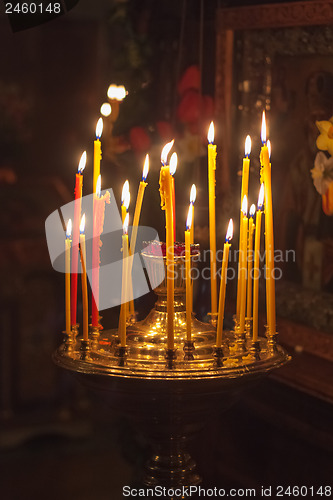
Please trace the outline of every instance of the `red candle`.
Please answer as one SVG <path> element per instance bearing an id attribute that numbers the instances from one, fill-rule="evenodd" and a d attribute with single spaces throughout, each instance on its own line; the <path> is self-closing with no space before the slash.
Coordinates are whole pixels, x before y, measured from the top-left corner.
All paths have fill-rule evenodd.
<path id="1" fill-rule="evenodd" d="M 94 197 L 94 206 L 93 213 L 94 213 L 93 230 L 92 265 L 92 327 L 99 327 L 99 278 L 100 256 L 100 248 L 102 244 L 100 237 L 103 230 L 105 209 L 105 203 L 110 203 L 110 194 L 108 191 L 101 197 L 101 176 L 99 175 L 96 186 L 96 193 Z"/>
<path id="2" fill-rule="evenodd" d="M 80 227 L 81 213 L 82 195 L 83 177 L 82 173 L 86 164 L 86 150 L 81 157 L 78 168 L 78 173 L 76 174 L 75 191 L 74 190 L 75 197 L 74 212 L 73 233 L 72 246 L 71 287 L 71 326 L 76 325 L 77 303 L 77 279 L 78 267 L 79 245 Z"/>

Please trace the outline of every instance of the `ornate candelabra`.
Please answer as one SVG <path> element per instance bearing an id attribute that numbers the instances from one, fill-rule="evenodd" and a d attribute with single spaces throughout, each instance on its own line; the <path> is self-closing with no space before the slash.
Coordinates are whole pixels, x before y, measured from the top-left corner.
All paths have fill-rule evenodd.
<path id="1" fill-rule="evenodd" d="M 224 331 L 222 347 L 216 348 L 216 324 L 199 322 L 192 314 L 192 341 L 186 341 L 186 318 L 184 300 L 184 256 L 175 256 L 174 332 L 175 348 L 171 350 L 166 349 L 167 323 L 166 284 L 164 279 L 155 290 L 158 298 L 154 308 L 143 321 L 133 322 L 127 326 L 127 347 L 121 347 L 117 330 L 104 331 L 99 335 L 95 330 L 90 332 L 90 338 L 87 342 L 76 336 L 77 330 L 70 336 L 66 335 L 64 342 L 54 354 L 54 360 L 60 366 L 76 373 L 82 382 L 109 399 L 111 407 L 124 414 L 143 430 L 152 444 L 153 453 L 146 466 L 143 481 L 146 486 L 160 485 L 169 487 L 198 485 L 201 479 L 197 472 L 195 463 L 186 450 L 186 441 L 202 429 L 212 415 L 229 407 L 238 396 L 241 391 L 270 371 L 281 366 L 288 361 L 289 356 L 277 342 L 276 335 L 272 336 L 266 330 L 266 336 L 254 342 L 237 328 L 233 331 Z M 161 273 L 161 260 L 145 249 L 142 253 L 153 275 Z M 192 265 L 199 253 L 197 246 L 193 244 L 191 255 Z"/>

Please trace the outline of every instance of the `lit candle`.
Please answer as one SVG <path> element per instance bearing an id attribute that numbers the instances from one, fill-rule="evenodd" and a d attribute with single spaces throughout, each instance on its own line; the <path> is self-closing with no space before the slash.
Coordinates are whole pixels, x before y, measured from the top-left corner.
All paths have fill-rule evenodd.
<path id="1" fill-rule="evenodd" d="M 251 318 L 252 304 L 252 277 L 253 255 L 253 237 L 255 226 L 253 220 L 256 210 L 255 206 L 253 203 L 250 208 L 249 215 L 248 243 L 247 248 L 247 311 L 246 316 L 249 320 Z"/>
<path id="2" fill-rule="evenodd" d="M 176 217 L 175 198 L 175 183 L 173 175 L 171 178 L 172 202 L 173 212 L 173 240 L 176 241 Z M 177 159 L 177 154 L 175 151 L 171 156 L 170 161 L 170 165 L 172 164 L 176 164 L 177 166 L 178 157 Z"/>
<path id="3" fill-rule="evenodd" d="M 82 173 L 85 167 L 87 155 L 85 151 L 81 157 L 78 168 L 78 171 L 76 175 L 75 192 L 74 217 L 73 226 L 72 256 L 71 279 L 71 324 L 76 326 L 77 302 L 77 281 L 78 265 L 79 243 L 81 210 L 82 200 L 82 195 L 83 177 Z"/>
<path id="4" fill-rule="evenodd" d="M 102 156 L 101 149 L 101 144 L 100 139 L 102 134 L 103 128 L 103 120 L 104 119 L 100 118 L 99 119 L 96 126 L 96 139 L 94 142 L 94 152 L 93 175 L 93 193 L 97 192 L 96 191 L 97 180 L 100 174 L 100 164 Z"/>
<path id="5" fill-rule="evenodd" d="M 129 214 L 127 214 L 123 225 L 122 246 L 123 255 L 122 268 L 122 284 L 121 301 L 121 305 L 119 323 L 119 335 L 120 339 L 121 347 L 126 347 L 126 305 L 128 301 L 127 285 L 128 281 L 128 256 L 129 252 L 128 241 L 128 234 Z"/>
<path id="6" fill-rule="evenodd" d="M 222 266 L 220 287 L 219 302 L 218 317 L 217 328 L 216 347 L 220 348 L 222 345 L 222 338 L 224 315 L 225 302 L 226 290 L 226 282 L 229 256 L 229 252 L 231 244 L 230 242 L 232 238 L 233 234 L 233 221 L 234 220 L 230 219 L 227 232 L 224 246 Z"/>
<path id="7" fill-rule="evenodd" d="M 194 183 L 191 188 L 190 197 L 190 201 L 192 213 L 192 220 L 190 232 L 191 232 L 191 244 L 195 243 L 194 242 L 194 204 L 196 200 L 196 187 Z"/>
<path id="8" fill-rule="evenodd" d="M 174 250 L 173 227 L 172 185 L 171 178 L 176 169 L 176 165 L 167 165 L 167 157 L 173 145 L 174 141 L 172 141 L 163 148 L 161 156 L 162 167 L 160 173 L 160 184 L 161 206 L 162 210 L 165 210 L 166 226 L 166 254 L 167 276 L 167 349 L 174 349 Z"/>
<path id="9" fill-rule="evenodd" d="M 68 336 L 71 331 L 71 312 L 70 308 L 71 304 L 70 289 L 71 276 L 70 275 L 71 245 L 72 221 L 73 220 L 69 219 L 67 225 L 66 231 L 65 248 L 65 300 L 66 322 L 66 332 Z"/>
<path id="10" fill-rule="evenodd" d="M 242 239 L 240 253 L 240 268 L 239 270 L 241 275 L 240 278 L 240 332 L 244 334 L 245 328 L 245 320 L 246 298 L 246 275 L 247 265 L 246 267 L 247 259 L 247 243 L 248 221 L 247 213 L 248 211 L 248 205 L 247 196 L 245 195 L 243 199 L 242 208 Z"/>
<path id="11" fill-rule="evenodd" d="M 191 235 L 192 213 L 192 205 L 190 204 L 186 223 L 185 240 L 185 268 L 186 296 L 186 321 L 187 337 L 187 341 L 191 342 L 191 328 L 192 306 L 192 297 L 191 274 Z"/>
<path id="12" fill-rule="evenodd" d="M 210 259 L 211 281 L 211 313 L 213 317 L 217 314 L 217 292 L 216 269 L 216 231 L 215 208 L 215 181 L 216 159 L 216 145 L 213 144 L 214 140 L 214 124 L 211 122 L 208 133 L 208 177 L 209 199 L 209 224 L 210 246 Z"/>
<path id="13" fill-rule="evenodd" d="M 80 252 L 82 271 L 81 279 L 82 285 L 82 295 L 83 317 L 83 340 L 88 342 L 88 297 L 87 284 L 86 261 L 86 247 L 84 231 L 85 227 L 85 214 L 83 214 L 80 225 Z"/>
<path id="14" fill-rule="evenodd" d="M 262 183 L 259 193 L 258 202 L 256 215 L 255 234 L 254 266 L 253 273 L 253 341 L 258 341 L 258 309 L 259 287 L 260 267 L 259 269 L 260 255 L 260 249 L 261 227 L 262 211 L 264 199 L 264 184 Z"/>
<path id="15" fill-rule="evenodd" d="M 94 215 L 93 226 L 92 258 L 92 327 L 99 327 L 99 279 L 100 257 L 100 248 L 102 244 L 99 236 L 102 234 L 104 222 L 105 203 L 110 203 L 110 194 L 108 191 L 101 197 L 101 176 L 99 176 L 97 180 L 93 211 Z"/>
<path id="16" fill-rule="evenodd" d="M 130 198 L 129 183 L 127 179 L 124 183 L 122 191 L 121 200 L 121 208 L 122 224 L 123 226 L 125 219 L 129 206 L 130 202 Z"/>
<path id="17" fill-rule="evenodd" d="M 149 155 L 147 154 L 145 158 L 141 182 L 140 182 L 137 196 L 134 214 L 132 232 L 130 245 L 131 255 L 134 255 L 136 243 L 138 229 L 141 211 L 144 193 L 147 183 L 146 181 L 149 170 Z"/>
<path id="18" fill-rule="evenodd" d="M 251 139 L 248 134 L 245 141 L 245 156 L 243 159 L 242 177 L 241 192 L 241 204 L 242 204 L 244 196 L 248 196 L 249 172 L 250 165 L 250 161 L 249 156 L 251 152 Z M 240 305 L 241 301 L 240 296 L 240 277 L 242 273 L 238 272 L 237 296 L 236 309 L 236 316 L 239 321 L 240 315 Z M 242 231 L 242 216 L 243 218 L 242 210 L 240 210 L 240 224 L 239 247 L 239 251 L 241 251 Z M 239 263 L 240 266 L 240 260 Z"/>
<path id="19" fill-rule="evenodd" d="M 147 154 L 145 158 L 144 166 L 143 168 L 142 179 L 139 185 L 135 208 L 133 222 L 132 231 L 130 243 L 130 255 L 134 256 L 138 229 L 141 211 L 144 193 L 145 189 L 147 185 L 146 181 L 149 169 L 149 155 Z M 130 296 L 129 311 L 130 315 L 134 315 L 135 311 L 134 308 L 132 278 L 132 265 L 129 271 L 129 292 Z"/>
<path id="20" fill-rule="evenodd" d="M 275 300 L 274 262 L 274 245 L 273 222 L 272 200 L 271 177 L 270 150 L 269 152 L 268 143 L 266 146 L 266 125 L 265 112 L 263 112 L 262 120 L 261 137 L 263 145 L 261 149 L 260 157 L 261 169 L 261 179 L 265 186 L 265 239 L 266 261 L 266 290 L 267 312 L 267 323 L 270 334 L 274 335 L 276 331 Z"/>

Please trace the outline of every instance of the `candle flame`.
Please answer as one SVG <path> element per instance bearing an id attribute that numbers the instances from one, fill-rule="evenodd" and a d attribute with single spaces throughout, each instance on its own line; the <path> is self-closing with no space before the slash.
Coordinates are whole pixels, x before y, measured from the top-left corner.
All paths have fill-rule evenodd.
<path id="1" fill-rule="evenodd" d="M 69 239 L 71 238 L 72 230 L 72 221 L 73 220 L 69 219 L 67 224 L 66 231 L 66 238 Z"/>
<path id="2" fill-rule="evenodd" d="M 250 208 L 249 214 L 251 218 L 252 217 L 253 217 L 256 211 L 256 209 L 255 204 L 252 204 Z"/>
<path id="3" fill-rule="evenodd" d="M 249 157 L 249 156 L 251 152 L 251 138 L 248 134 L 245 141 L 245 156 Z"/>
<path id="4" fill-rule="evenodd" d="M 99 175 L 96 182 L 96 195 L 99 199 L 101 195 L 101 175 Z"/>
<path id="5" fill-rule="evenodd" d="M 115 99 L 117 95 L 117 89 L 118 89 L 117 85 L 111 84 L 108 89 L 107 94 L 107 95 L 109 99 Z"/>
<path id="6" fill-rule="evenodd" d="M 232 217 L 229 221 L 228 227 L 226 235 L 226 242 L 230 242 L 233 236 L 233 221 Z"/>
<path id="7" fill-rule="evenodd" d="M 271 143 L 269 139 L 267 141 L 268 154 L 269 152 L 269 158 L 271 158 Z"/>
<path id="8" fill-rule="evenodd" d="M 81 219 L 80 226 L 80 233 L 83 234 L 85 229 L 85 219 L 86 221 L 85 213 L 84 213 Z"/>
<path id="9" fill-rule="evenodd" d="M 128 234 L 129 217 L 129 213 L 127 213 L 125 219 L 124 218 L 123 231 L 123 235 Z"/>
<path id="10" fill-rule="evenodd" d="M 170 174 L 173 176 L 175 174 L 177 166 L 178 159 L 177 154 L 175 151 L 171 156 L 170 161 Z"/>
<path id="11" fill-rule="evenodd" d="M 111 113 L 112 112 L 112 108 L 110 104 L 108 103 L 104 103 L 101 105 L 100 112 L 104 117 L 108 117 Z"/>
<path id="12" fill-rule="evenodd" d="M 262 116 L 261 136 L 262 143 L 265 144 L 266 142 L 266 122 L 265 111 L 263 111 Z"/>
<path id="13" fill-rule="evenodd" d="M 107 94 L 108 98 L 112 100 L 122 101 L 126 96 L 127 94 L 127 92 L 124 86 L 122 85 L 118 86 L 114 84 L 111 84 L 108 89 Z"/>
<path id="14" fill-rule="evenodd" d="M 247 216 L 248 208 L 248 202 L 247 197 L 248 196 L 244 195 L 242 205 L 242 211 L 244 216 Z"/>
<path id="15" fill-rule="evenodd" d="M 103 128 L 103 120 L 104 119 L 100 118 L 99 119 L 96 126 L 96 139 L 100 139 L 102 134 Z"/>
<path id="16" fill-rule="evenodd" d="M 194 204 L 194 203 L 196 200 L 196 187 L 194 183 L 191 188 L 190 197 L 190 203 Z"/>
<path id="17" fill-rule="evenodd" d="M 123 185 L 121 199 L 121 204 L 123 204 L 126 197 L 127 192 L 129 192 L 129 182 L 130 181 L 126 180 Z"/>
<path id="18" fill-rule="evenodd" d="M 186 225 L 186 229 L 189 230 L 191 229 L 192 221 L 192 207 L 190 203 L 187 217 Z"/>
<path id="19" fill-rule="evenodd" d="M 260 189 L 258 199 L 258 210 L 261 210 L 264 202 L 264 183 L 262 183 Z"/>
<path id="20" fill-rule="evenodd" d="M 146 181 L 148 175 L 149 169 L 149 154 L 147 154 L 145 158 L 144 166 L 143 169 L 142 180 L 145 181 Z"/>
<path id="21" fill-rule="evenodd" d="M 86 151 L 84 151 L 81 156 L 79 163 L 78 169 L 78 173 L 82 174 L 83 171 L 86 165 L 87 154 Z"/>
<path id="22" fill-rule="evenodd" d="M 126 97 L 127 93 L 125 87 L 123 85 L 119 85 L 117 91 L 117 95 L 116 100 L 121 101 Z"/>
<path id="23" fill-rule="evenodd" d="M 125 206 L 126 210 L 128 210 L 130 203 L 130 191 L 128 190 L 125 194 L 124 200 L 123 202 L 123 206 Z"/>
<path id="24" fill-rule="evenodd" d="M 214 129 L 214 125 L 213 120 L 210 124 L 207 137 L 208 139 L 208 141 L 211 145 L 214 141 L 214 137 L 215 133 Z"/>
<path id="25" fill-rule="evenodd" d="M 172 141 L 166 144 L 163 148 L 161 154 L 161 159 L 162 165 L 166 165 L 167 163 L 167 158 L 169 153 L 173 146 L 174 142 L 174 140 L 172 140 Z"/>

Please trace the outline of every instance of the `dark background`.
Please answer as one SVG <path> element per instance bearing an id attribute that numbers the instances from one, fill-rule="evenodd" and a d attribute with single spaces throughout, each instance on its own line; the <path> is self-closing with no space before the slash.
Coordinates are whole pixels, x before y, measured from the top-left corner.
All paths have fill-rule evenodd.
<path id="1" fill-rule="evenodd" d="M 136 480 L 137 469 L 145 460 L 150 447 L 143 436 L 137 436 L 124 418 L 110 412 L 70 375 L 54 366 L 50 356 L 60 342 L 64 325 L 63 276 L 53 271 L 48 256 L 44 232 L 44 221 L 51 212 L 72 199 L 74 177 L 81 152 L 87 150 L 88 164 L 84 182 L 84 195 L 92 190 L 92 154 L 95 126 L 109 83 L 124 84 L 130 94 L 120 106 L 120 116 L 113 133 L 122 139 L 114 146 L 117 153 L 102 158 L 103 188 L 112 187 L 118 200 L 125 178 L 137 187 L 144 152 L 136 150 L 130 133 L 134 126 L 143 128 L 156 149 L 163 145 L 157 126 L 158 121 L 168 121 L 179 133 L 177 84 L 186 67 L 197 65 L 201 70 L 201 94 L 214 97 L 215 84 L 216 8 L 268 2 L 234 2 L 187 0 L 185 21 L 182 26 L 182 1 L 130 0 L 126 2 L 81 0 L 70 12 L 45 24 L 13 32 L 2 5 L 0 29 L 0 256 L 1 282 L 0 393 L 0 495 L 3 500 L 48 498 L 48 500 L 121 498 L 121 487 Z M 193 445 L 193 453 L 208 486 L 248 488 L 275 485 L 331 485 L 333 439 L 331 399 L 319 384 L 331 386 L 332 368 L 328 361 L 320 382 L 310 395 L 285 378 L 274 374 L 248 393 L 227 413 L 215 421 Z M 206 207 L 205 188 L 206 160 L 205 156 L 184 167 L 177 196 L 180 206 L 192 182 L 198 182 L 201 208 L 198 212 L 198 232 L 205 247 Z M 159 166 L 152 164 L 142 218 L 161 232 L 163 216 L 156 210 Z M 203 283 L 197 294 L 195 308 L 202 317 L 209 308 L 209 298 Z M 119 314 L 116 310 L 105 312 L 104 323 L 107 328 L 115 326 Z M 151 296 L 140 301 L 141 314 L 149 310 L 153 301 Z M 294 353 L 295 372 L 300 354 Z M 234 189 L 239 188 L 235 174 Z"/>

